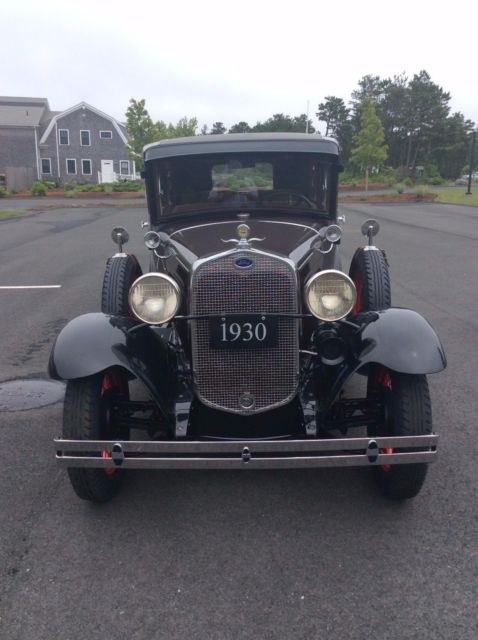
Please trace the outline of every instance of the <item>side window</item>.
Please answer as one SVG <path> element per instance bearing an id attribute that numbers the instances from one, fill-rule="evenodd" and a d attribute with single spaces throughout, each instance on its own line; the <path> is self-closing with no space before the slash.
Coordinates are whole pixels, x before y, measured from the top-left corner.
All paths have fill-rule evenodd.
<path id="1" fill-rule="evenodd" d="M 90 131 L 88 130 L 80 130 L 80 134 L 81 146 L 90 146 Z"/>
<path id="2" fill-rule="evenodd" d="M 85 175 L 92 175 L 92 163 L 90 159 L 83 159 L 81 160 L 82 166 L 82 174 Z"/>
<path id="3" fill-rule="evenodd" d="M 75 175 L 77 172 L 76 163 L 76 159 L 66 159 L 66 164 L 67 174 L 70 175 Z"/>
<path id="4" fill-rule="evenodd" d="M 42 158 L 41 161 L 41 173 L 45 175 L 51 175 L 51 159 L 49 158 Z"/>
<path id="5" fill-rule="evenodd" d="M 59 129 L 58 132 L 59 140 L 59 144 L 62 145 L 69 145 L 69 130 L 67 129 Z"/>

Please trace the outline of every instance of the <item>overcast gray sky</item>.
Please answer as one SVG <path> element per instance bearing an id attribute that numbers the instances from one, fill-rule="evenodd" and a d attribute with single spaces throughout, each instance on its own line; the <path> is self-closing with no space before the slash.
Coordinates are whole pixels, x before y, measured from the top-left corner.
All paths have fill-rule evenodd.
<path id="1" fill-rule="evenodd" d="M 325 2 L 298 0 L 285 3 L 242 0 L 234 3 L 216 0 L 163 2 L 110 0 L 73 2 L 54 0 L 0 0 L 0 95 L 48 97 L 52 110 L 63 110 L 83 100 L 123 121 L 129 98 L 144 98 L 152 118 L 175 122 L 184 115 L 197 117 L 201 125 L 223 120 L 227 127 L 243 119 L 252 124 L 279 112 L 295 115 L 306 112 L 308 100 L 315 125 L 317 105 L 329 94 L 348 100 L 359 79 L 367 73 L 385 78 L 404 72 L 410 76 L 425 68 L 434 81 L 452 94 L 451 107 L 478 123 L 478 1 L 444 2 L 349 0 Z"/>

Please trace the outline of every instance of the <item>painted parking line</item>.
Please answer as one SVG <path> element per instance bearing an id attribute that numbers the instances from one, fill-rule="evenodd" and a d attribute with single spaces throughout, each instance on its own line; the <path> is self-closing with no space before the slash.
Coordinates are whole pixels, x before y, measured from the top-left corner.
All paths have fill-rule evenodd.
<path id="1" fill-rule="evenodd" d="M 4 286 L 0 285 L 0 290 L 14 290 L 37 289 L 57 289 L 62 287 L 62 285 L 22 285 L 8 286 Z"/>

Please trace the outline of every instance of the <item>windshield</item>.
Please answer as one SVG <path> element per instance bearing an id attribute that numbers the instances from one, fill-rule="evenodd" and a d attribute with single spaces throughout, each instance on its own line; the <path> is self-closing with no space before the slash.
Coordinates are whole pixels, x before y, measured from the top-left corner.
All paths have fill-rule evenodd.
<path id="1" fill-rule="evenodd" d="M 231 153 L 222 155 L 215 154 L 177 157 L 157 161 L 155 177 L 161 215 L 166 216 L 206 210 L 210 211 L 229 209 L 273 209 L 280 210 L 329 212 L 332 162 L 325 156 L 301 153 Z"/>

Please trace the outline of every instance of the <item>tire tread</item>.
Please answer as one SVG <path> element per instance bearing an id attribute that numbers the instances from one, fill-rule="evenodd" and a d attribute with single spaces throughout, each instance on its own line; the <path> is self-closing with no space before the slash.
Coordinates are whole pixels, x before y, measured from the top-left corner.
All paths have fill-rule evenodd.
<path id="1" fill-rule="evenodd" d="M 391 285 L 388 264 L 385 252 L 379 249 L 366 250 L 363 248 L 358 248 L 355 253 L 352 260 L 350 270 L 350 275 L 353 280 L 358 271 L 361 276 L 363 288 L 363 311 L 380 311 L 391 307 Z"/>
<path id="2" fill-rule="evenodd" d="M 432 415 L 431 404 L 427 380 L 425 375 L 419 375 L 399 374 L 391 372 L 392 388 L 391 406 L 393 411 L 394 423 L 393 433 L 383 435 L 407 436 L 418 435 L 424 435 L 432 433 Z M 418 494 L 422 487 L 426 477 L 428 466 L 425 462 L 406 465 L 393 465 L 389 471 L 385 472 L 381 469 L 375 469 L 375 477 L 379 487 L 386 497 L 393 500 L 401 500 L 413 498 Z"/>
<path id="3" fill-rule="evenodd" d="M 101 309 L 103 313 L 115 315 L 130 315 L 128 295 L 131 284 L 135 279 L 141 275 L 141 269 L 135 256 L 131 255 L 108 258 L 103 281 L 101 300 Z"/>
<path id="4" fill-rule="evenodd" d="M 65 396 L 63 418 L 63 437 L 67 439 L 84 439 L 91 440 L 100 439 L 99 408 L 99 392 L 102 378 L 101 374 L 96 376 L 69 381 L 67 385 Z M 107 475 L 102 469 L 84 468 L 68 468 L 69 479 L 75 492 L 81 499 L 96 502 L 107 502 L 119 491 L 122 481 L 122 470 L 117 470 L 114 475 Z"/>

